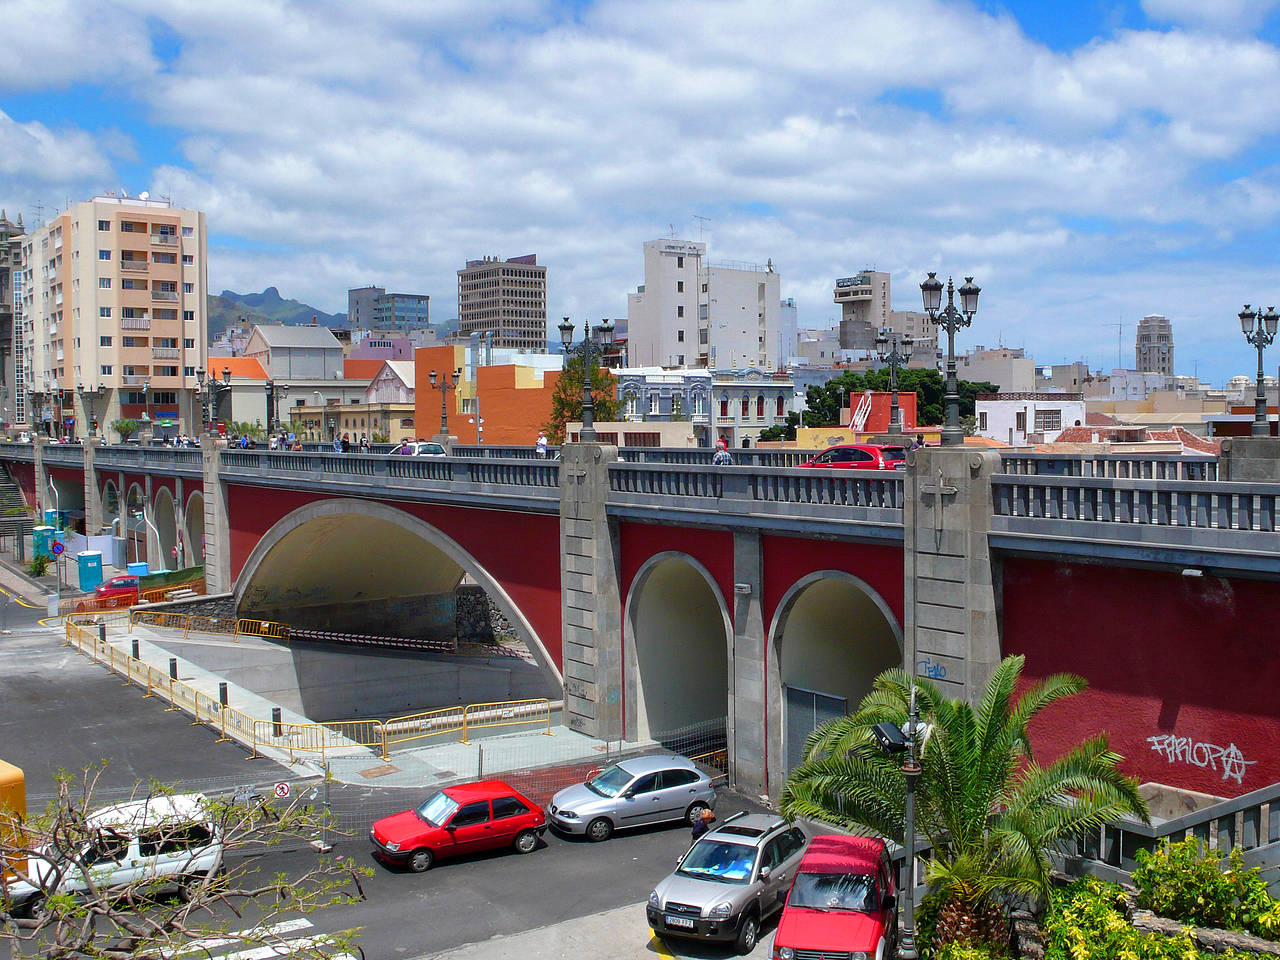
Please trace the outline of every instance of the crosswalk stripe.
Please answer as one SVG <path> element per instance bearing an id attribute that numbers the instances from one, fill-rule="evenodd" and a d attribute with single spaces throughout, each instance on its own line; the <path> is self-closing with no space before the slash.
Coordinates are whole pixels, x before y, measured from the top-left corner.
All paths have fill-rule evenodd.
<path id="1" fill-rule="evenodd" d="M 223 955 L 219 960 L 274 960 L 274 958 L 286 958 L 292 955 L 294 950 L 321 945 L 332 940 L 332 936 L 322 935 L 321 936 L 305 937 L 286 941 L 281 943 Z"/>
<path id="2" fill-rule="evenodd" d="M 304 918 L 296 918 L 259 928 L 251 928 L 235 932 L 228 937 L 204 938 L 190 941 L 173 951 L 165 953 L 165 957 L 176 958 L 195 953 L 205 952 L 218 948 L 242 942 L 245 937 L 252 936 L 256 938 L 290 933 L 312 927 L 312 922 Z"/>

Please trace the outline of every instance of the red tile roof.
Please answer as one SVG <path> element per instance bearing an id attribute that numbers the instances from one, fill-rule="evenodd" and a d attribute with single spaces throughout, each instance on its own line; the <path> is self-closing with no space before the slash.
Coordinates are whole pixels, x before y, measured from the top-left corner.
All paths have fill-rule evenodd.
<path id="1" fill-rule="evenodd" d="M 345 378 L 350 379 L 370 380 L 377 375 L 386 361 L 382 359 L 354 359 L 346 358 L 343 363 Z"/>
<path id="2" fill-rule="evenodd" d="M 208 362 L 208 368 L 210 375 L 221 378 L 223 369 L 229 369 L 232 378 L 241 378 L 256 379 L 265 381 L 268 377 L 266 372 L 257 359 L 248 357 L 209 357 Z"/>

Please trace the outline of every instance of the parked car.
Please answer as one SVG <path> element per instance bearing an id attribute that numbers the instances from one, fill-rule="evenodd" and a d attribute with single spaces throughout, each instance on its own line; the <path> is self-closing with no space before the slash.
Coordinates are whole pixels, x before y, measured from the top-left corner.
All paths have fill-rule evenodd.
<path id="1" fill-rule="evenodd" d="M 733 816 L 703 835 L 678 862 L 677 869 L 651 892 L 646 912 L 650 928 L 661 937 L 679 937 L 710 941 L 732 941 L 740 952 L 749 953 L 755 946 L 761 923 L 782 908 L 794 871 L 800 863 L 807 842 L 803 830 L 774 815 L 742 813 Z"/>
<path id="2" fill-rule="evenodd" d="M 686 758 L 671 755 L 643 757 L 625 760 L 604 769 L 586 782 L 568 787 L 555 794 L 547 808 L 551 827 L 568 834 L 583 835 L 592 843 L 607 840 L 616 829 L 674 821 L 684 821 L 691 825 L 701 818 L 703 811 L 714 807 L 715 797 L 711 779 Z"/>
<path id="3" fill-rule="evenodd" d="M 443 788 L 417 807 L 377 821 L 372 825 L 370 833 L 375 855 L 383 861 L 404 866 L 415 872 L 425 872 L 439 859 L 509 847 L 523 854 L 532 853 L 546 828 L 546 819 L 540 807 L 505 782 L 497 779 Z"/>
<path id="4" fill-rule="evenodd" d="M 798 957 L 830 955 L 884 958 L 895 956 L 897 932 L 897 909 L 893 873 L 885 843 L 877 838 L 824 835 L 813 837 L 797 869 L 775 933 L 772 954 L 773 960 L 794 960 Z"/>
<path id="5" fill-rule="evenodd" d="M 905 469 L 906 463 L 906 447 L 872 444 L 855 444 L 851 443 L 832 446 L 805 463 L 799 464 L 798 467 L 870 470 L 882 470 Z"/>
<path id="6" fill-rule="evenodd" d="M 126 574 L 115 576 L 96 587 L 92 599 L 83 601 L 77 604 L 77 612 L 83 612 L 89 610 L 133 606 L 139 598 L 139 576 Z"/>
<path id="7" fill-rule="evenodd" d="M 7 887 L 12 905 L 31 910 L 40 899 L 54 893 L 74 893 L 87 889 L 91 881 L 100 888 L 117 890 L 135 883 L 147 883 L 149 892 L 179 886 L 209 874 L 221 866 L 224 844 L 202 794 L 162 796 L 113 806 L 93 813 L 85 821 L 88 840 L 75 850 L 44 849 L 40 858 L 28 858 L 27 873 L 35 884 L 12 879 Z"/>
<path id="8" fill-rule="evenodd" d="M 22 443 L 31 443 L 32 439 L 29 433 L 24 431 L 19 433 L 16 438 L 15 442 Z"/>
<path id="9" fill-rule="evenodd" d="M 405 455 L 440 457 L 447 456 L 447 452 L 441 443 L 433 441 L 406 441 L 400 445 L 393 448 L 388 455 L 407 456 Z"/>

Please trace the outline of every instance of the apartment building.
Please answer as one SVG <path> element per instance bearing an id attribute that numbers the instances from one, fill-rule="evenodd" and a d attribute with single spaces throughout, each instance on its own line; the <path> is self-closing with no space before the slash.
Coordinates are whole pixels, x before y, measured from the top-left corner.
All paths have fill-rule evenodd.
<path id="1" fill-rule="evenodd" d="M 21 355 L 22 343 L 20 319 L 20 306 L 22 283 L 22 236 L 25 231 L 20 213 L 16 224 L 9 220 L 6 211 L 0 209 L 0 420 L 6 428 L 21 418 L 25 423 L 26 411 L 26 393 L 16 387 L 17 363 L 15 359 Z"/>
<path id="2" fill-rule="evenodd" d="M 422 294 L 387 293 L 385 288 L 374 286 L 348 289 L 348 325 L 351 330 L 374 330 L 382 332 L 410 333 L 427 329 L 430 320 L 429 295 Z"/>
<path id="3" fill-rule="evenodd" d="M 145 433 L 195 432 L 201 415 L 195 398 L 197 370 L 207 363 L 207 227 L 204 213 L 175 207 L 167 200 L 102 195 L 74 204 L 23 240 L 22 328 L 24 337 L 21 374 L 30 404 L 28 423 L 53 436 L 81 437 L 105 432 L 103 426 L 120 417 L 142 421 Z"/>
<path id="4" fill-rule="evenodd" d="M 1135 341 L 1136 370 L 1141 373 L 1153 373 L 1168 377 L 1173 376 L 1174 362 L 1174 346 L 1172 325 L 1166 316 L 1158 315 L 1147 315 L 1142 318 L 1138 325 Z"/>
<path id="5" fill-rule="evenodd" d="M 643 244 L 644 283 L 628 296 L 628 363 L 639 366 L 778 369 L 784 367 L 794 351 L 794 304 L 785 311 L 780 294 L 780 277 L 770 261 L 763 265 L 737 261 L 708 261 L 705 243 L 657 239 Z"/>
<path id="6" fill-rule="evenodd" d="M 465 341 L 473 334 L 491 334 L 493 347 L 545 351 L 547 347 L 547 325 L 546 321 L 547 267 L 538 265 L 533 254 L 505 260 L 495 257 L 467 261 L 466 266 L 458 271 L 458 339 Z"/>
<path id="7" fill-rule="evenodd" d="M 973 349 L 957 357 L 957 375 L 959 379 L 974 382 L 987 382 L 996 385 L 1002 393 L 1033 394 L 1036 390 L 1036 370 L 1034 360 L 1027 356 L 1024 349 L 1001 346 L 993 348 L 978 345 Z"/>

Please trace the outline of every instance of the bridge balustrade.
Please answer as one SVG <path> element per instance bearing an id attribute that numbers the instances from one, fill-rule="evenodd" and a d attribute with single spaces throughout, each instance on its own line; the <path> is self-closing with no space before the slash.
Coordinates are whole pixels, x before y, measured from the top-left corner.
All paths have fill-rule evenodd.
<path id="1" fill-rule="evenodd" d="M 78 444 L 50 444 L 44 448 L 43 458 L 48 463 L 63 466 L 80 466 L 83 462 L 83 448 Z"/>
<path id="2" fill-rule="evenodd" d="M 1096 454 L 1022 453 L 1001 453 L 1004 473 L 1014 475 L 1063 476 L 1174 480 L 1218 480 L 1218 459 L 1214 457 L 1188 457 L 1175 454 Z"/>
<path id="3" fill-rule="evenodd" d="M 30 444 L 9 443 L 2 446 L 2 454 L 0 454 L 4 459 L 29 462 L 34 460 L 34 446 Z"/>
<path id="4" fill-rule="evenodd" d="M 619 459 L 625 462 L 637 463 L 700 464 L 711 465 L 715 450 L 707 447 L 685 447 L 673 448 L 651 447 L 625 447 L 619 449 Z M 766 466 L 779 467 L 794 466 L 806 462 L 819 452 L 815 450 L 740 448 L 730 451 L 736 466 Z"/>
<path id="5" fill-rule="evenodd" d="M 1275 533 L 1280 484 L 1093 478 L 1008 475 L 993 476 L 993 496 L 996 516 L 1055 520 L 1071 520 Z"/>

